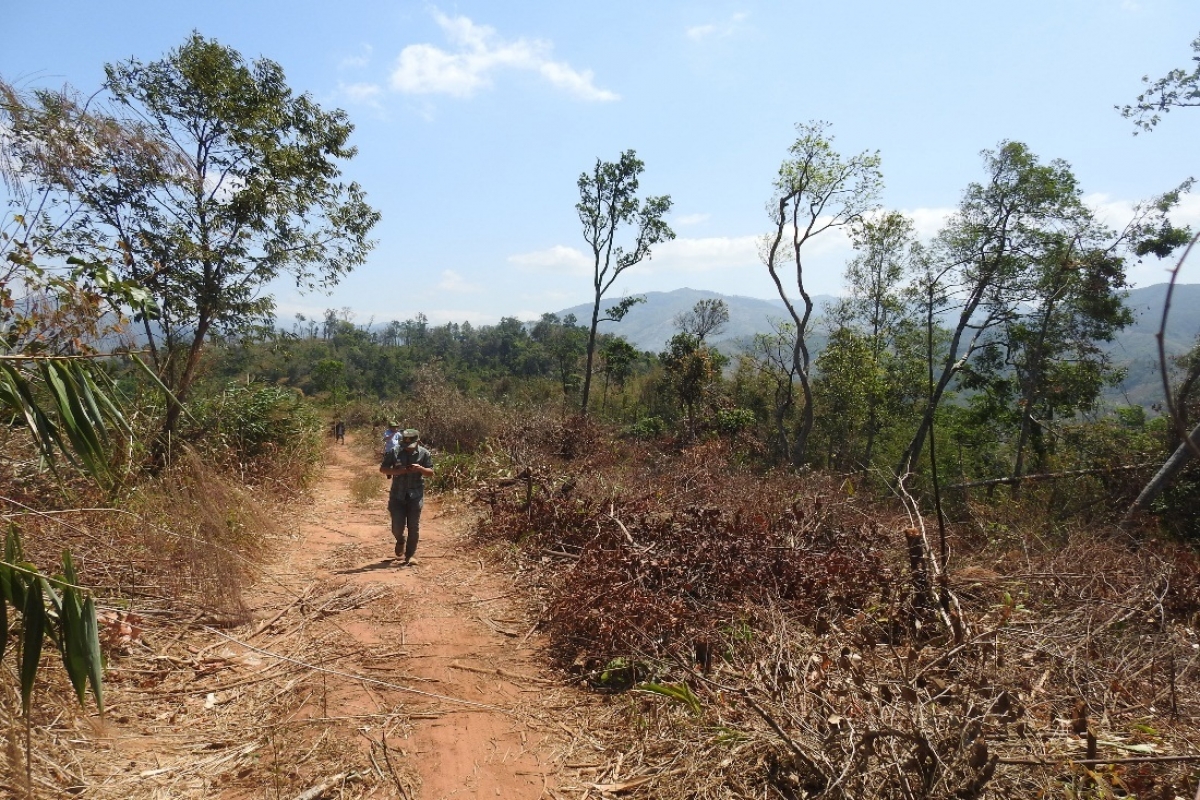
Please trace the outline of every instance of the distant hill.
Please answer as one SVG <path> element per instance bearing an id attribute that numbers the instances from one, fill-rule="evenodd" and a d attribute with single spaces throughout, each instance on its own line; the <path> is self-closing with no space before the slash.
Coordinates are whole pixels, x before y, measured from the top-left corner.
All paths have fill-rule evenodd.
<path id="1" fill-rule="evenodd" d="M 727 304 L 730 316 L 728 326 L 711 342 L 723 350 L 736 349 L 737 343 L 750 341 L 755 334 L 770 331 L 770 320 L 788 319 L 788 313 L 781 301 L 726 295 L 710 291 L 682 288 L 668 292 L 649 292 L 644 294 L 646 302 L 637 304 L 620 323 L 605 322 L 600 324 L 599 331 L 620 335 L 639 349 L 656 353 L 664 350 L 667 343 L 677 331 L 672 322 L 677 315 L 691 310 L 698 301 L 709 299 L 721 299 Z M 557 312 L 559 318 L 573 313 L 581 325 L 587 325 L 590 320 L 592 307 L 588 305 L 580 305 Z M 813 297 L 818 313 L 829 303 L 838 299 L 827 294 Z M 616 304 L 620 298 L 610 300 L 606 298 L 601 307 L 601 311 Z"/>
<path id="2" fill-rule="evenodd" d="M 672 322 L 676 315 L 691 310 L 698 301 L 706 299 L 723 299 L 729 308 L 730 322 L 713 344 L 726 353 L 736 353 L 757 334 L 770 332 L 770 320 L 788 319 L 782 301 L 725 295 L 714 292 L 684 288 L 668 292 L 645 293 L 646 302 L 636 305 L 621 323 L 602 323 L 599 330 L 620 335 L 642 351 L 661 352 L 676 330 Z M 1126 302 L 1135 315 L 1135 322 L 1119 335 L 1109 348 L 1116 362 L 1128 369 L 1126 380 L 1108 396 L 1111 402 L 1148 406 L 1161 401 L 1162 392 L 1158 368 L 1156 336 L 1160 322 L 1167 284 L 1132 289 Z M 1182 284 L 1175 287 L 1165 341 L 1168 354 L 1181 354 L 1191 348 L 1200 332 L 1200 284 Z M 592 307 L 581 305 L 559 311 L 557 315 L 575 314 L 579 324 L 587 325 Z M 817 317 L 837 298 L 827 295 L 814 296 Z M 816 325 L 812 343 L 814 356 L 824 343 L 824 329 Z M 616 299 L 604 301 L 602 309 L 615 304 Z"/>
<path id="3" fill-rule="evenodd" d="M 1138 405 L 1148 406 L 1162 401 L 1162 390 L 1158 359 L 1158 347 L 1156 337 L 1160 326 L 1167 287 L 1165 283 L 1131 290 L 1126 304 L 1134 312 L 1135 322 L 1119 334 L 1108 349 L 1115 361 L 1127 369 L 1126 379 L 1112 396 L 1115 401 Z M 1195 343 L 1200 330 L 1200 284 L 1182 284 L 1176 286 L 1172 298 L 1172 306 L 1164 339 L 1167 355 L 1178 355 L 1188 351 Z"/>

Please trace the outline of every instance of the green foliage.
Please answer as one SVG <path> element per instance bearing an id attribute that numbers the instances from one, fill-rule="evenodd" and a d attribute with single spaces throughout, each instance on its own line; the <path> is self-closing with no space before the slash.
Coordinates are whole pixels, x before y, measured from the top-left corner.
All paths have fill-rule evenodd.
<path id="1" fill-rule="evenodd" d="M 103 657 L 100 648 L 94 601 L 78 584 L 78 579 L 69 553 L 63 552 L 63 578 L 49 578 L 41 574 L 34 565 L 25 560 L 19 535 L 14 525 L 10 526 L 6 537 L 3 560 L 0 564 L 0 660 L 4 658 L 9 632 L 8 605 L 19 611 L 21 623 L 21 659 L 18 671 L 21 704 L 24 714 L 28 716 L 44 644 L 47 640 L 60 655 L 66 672 L 81 705 L 86 704 L 86 692 L 90 688 L 100 713 L 104 712 L 102 679 Z"/>
<path id="2" fill-rule="evenodd" d="M 1195 54 L 1192 59 L 1198 65 L 1191 71 L 1181 68 L 1172 69 L 1164 76 L 1152 82 L 1147 75 L 1142 81 L 1148 86 L 1136 99 L 1136 103 L 1118 108 L 1124 117 L 1132 120 L 1137 127 L 1145 131 L 1151 131 L 1161 120 L 1160 114 L 1168 113 L 1173 108 L 1179 108 L 1200 106 L 1200 35 L 1190 44 Z"/>
<path id="3" fill-rule="evenodd" d="M 865 151 L 845 158 L 834 149 L 828 123 L 815 121 L 796 125 L 798 135 L 778 173 L 768 210 L 775 231 L 766 239 L 765 264 L 791 319 L 794 338 L 789 366 L 783 373 L 790 385 L 793 378 L 799 378 L 803 398 L 798 426 L 788 454 L 794 464 L 801 465 L 808 459 L 808 440 L 814 424 L 814 409 L 810 377 L 811 356 L 808 341 L 814 304 L 805 288 L 804 247 L 812 238 L 826 231 L 856 223 L 876 207 L 882 184 L 879 154 Z M 788 392 L 776 392 L 777 399 L 786 405 L 776 407 L 776 422 L 781 438 L 786 442 L 781 421 L 791 410 L 793 399 L 789 384 Z"/>
<path id="4" fill-rule="evenodd" d="M 639 419 L 628 428 L 628 434 L 636 438 L 654 438 L 663 435 L 666 431 L 668 426 L 662 418 L 657 416 L 647 416 Z"/>
<path id="5" fill-rule="evenodd" d="M 122 412 L 111 397 L 112 384 L 101 373 L 98 377 L 81 362 L 64 359 L 42 358 L 29 361 L 0 357 L 0 410 L 20 420 L 30 434 L 35 445 L 52 469 L 57 467 L 57 453 L 61 452 L 71 463 L 84 469 L 102 483 L 109 484 L 113 478 L 108 452 L 114 432 L 128 433 L 129 429 Z M 31 371 L 22 370 L 22 365 L 31 365 Z"/>
<path id="6" fill-rule="evenodd" d="M 234 50 L 195 33 L 160 61 L 143 63 L 136 59 L 106 67 L 106 84 L 121 117 L 93 111 L 66 92 L 41 92 L 9 117 L 14 135 L 6 139 L 24 178 L 60 201 L 61 224 L 50 226 L 46 247 L 63 254 L 84 254 L 90 261 L 107 262 L 121 278 L 142 284 L 162 311 L 156 327 L 142 316 L 154 366 L 168 390 L 163 434 L 172 433 L 197 373 L 200 354 L 210 332 L 243 332 L 272 317 L 273 298 L 261 290 L 273 279 L 288 274 L 302 287 L 328 287 L 364 259 L 372 244 L 367 237 L 378 218 L 358 185 L 340 183 L 338 161 L 356 154 L 347 142 L 352 129 L 343 111 L 323 112 L 308 95 L 293 96 L 279 65 L 264 58 L 249 64 Z"/>
<path id="7" fill-rule="evenodd" d="M 734 407 L 718 409 L 715 420 L 716 429 L 724 435 L 735 436 L 739 433 L 752 429 L 756 421 L 754 413 L 751 409 Z"/>
<path id="8" fill-rule="evenodd" d="M 1017 381 L 1012 401 L 1023 403 L 1022 431 L 1013 470 L 1020 473 L 1025 443 L 1035 435 L 1035 406 L 1044 401 L 1052 384 L 1048 370 L 1056 358 L 1090 357 L 1097 365 L 1104 360 L 1092 340 L 1122 326 L 1120 293 L 1124 283 L 1123 263 L 1110 252 L 1111 234 L 1096 223 L 1068 164 L 1058 159 L 1045 164 L 1021 142 L 1004 141 L 993 151 L 983 151 L 986 179 L 969 185 L 957 211 L 936 239 L 931 259 L 915 282 L 914 297 L 922 306 L 928 331 L 940 314 L 952 315 L 953 321 L 939 367 L 934 367 L 923 417 L 896 468 L 901 475 L 916 467 L 941 401 L 961 371 L 979 362 L 981 372 L 1004 363 L 1004 379 Z"/>
<path id="9" fill-rule="evenodd" d="M 660 358 L 669 386 L 686 414 L 690 431 L 695 431 L 698 408 L 716 391 L 724 358 L 717 352 L 703 345 L 697 337 L 689 333 L 681 332 L 672 337 Z"/>
<path id="10" fill-rule="evenodd" d="M 703 712 L 703 708 L 698 698 L 686 683 L 664 683 L 644 682 L 632 687 L 636 690 L 659 695 L 686 706 L 693 715 L 700 716 Z"/>
<path id="11" fill-rule="evenodd" d="M 199 399 L 189 406 L 190 419 L 183 433 L 187 440 L 213 460 L 226 465 L 232 470 L 248 479 L 286 473 L 292 485 L 303 485 L 321 459 L 324 424 L 315 408 L 292 390 L 285 387 L 257 384 L 232 384 L 213 394 Z"/>

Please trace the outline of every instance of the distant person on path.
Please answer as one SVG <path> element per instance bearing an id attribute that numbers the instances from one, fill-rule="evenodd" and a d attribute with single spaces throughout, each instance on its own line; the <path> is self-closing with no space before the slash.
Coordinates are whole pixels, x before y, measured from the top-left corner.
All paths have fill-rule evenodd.
<path id="1" fill-rule="evenodd" d="M 424 480 L 434 474 L 431 452 L 419 444 L 419 430 L 408 428 L 396 433 L 393 449 L 385 454 L 379 472 L 392 478 L 388 506 L 391 522 L 391 530 L 395 540 L 395 557 L 402 558 L 404 566 L 415 565 L 414 555 L 418 544 L 421 511 L 423 507 Z"/>
<path id="2" fill-rule="evenodd" d="M 394 422 L 389 422 L 385 428 L 383 435 L 383 446 L 382 455 L 386 458 L 390 452 L 391 454 L 395 446 L 397 435 L 399 431 L 399 425 Z"/>
<path id="3" fill-rule="evenodd" d="M 336 422 L 334 428 L 335 442 L 345 445 L 345 426 L 344 421 L 340 420 Z"/>

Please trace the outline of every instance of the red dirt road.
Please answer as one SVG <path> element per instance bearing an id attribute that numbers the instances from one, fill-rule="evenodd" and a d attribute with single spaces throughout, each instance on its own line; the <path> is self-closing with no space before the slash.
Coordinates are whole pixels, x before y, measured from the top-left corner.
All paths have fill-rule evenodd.
<path id="1" fill-rule="evenodd" d="M 326 675 L 325 715 L 379 714 L 384 709 L 401 710 L 408 724 L 362 733 L 377 742 L 384 735 L 391 751 L 403 754 L 403 771 L 420 776 L 416 786 L 403 788 L 422 800 L 481 798 L 540 798 L 553 789 L 553 773 L 542 734 L 533 729 L 525 712 L 536 707 L 549 679 L 539 674 L 529 622 L 509 606 L 516 589 L 473 553 L 435 499 L 426 502 L 415 566 L 404 567 L 394 558 L 385 505 L 386 478 L 379 476 L 379 503 L 360 505 L 352 501 L 349 488 L 353 478 L 376 471 L 376 464 L 353 447 L 333 445 L 323 479 L 314 491 L 315 505 L 301 513 L 296 548 L 277 568 L 276 575 L 300 591 L 316 582 L 344 581 L 367 588 L 388 589 L 379 599 L 339 615 L 339 627 L 371 650 L 395 651 L 394 662 L 378 664 L 380 684 Z"/>

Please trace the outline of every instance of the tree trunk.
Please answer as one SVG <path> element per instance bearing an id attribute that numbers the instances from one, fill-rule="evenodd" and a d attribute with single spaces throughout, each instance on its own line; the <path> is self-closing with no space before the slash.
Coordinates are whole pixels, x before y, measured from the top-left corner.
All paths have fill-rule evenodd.
<path id="1" fill-rule="evenodd" d="M 1128 523 L 1136 512 L 1144 509 L 1165 490 L 1194 456 L 1193 448 L 1200 447 L 1200 425 L 1197 425 L 1188 436 L 1190 442 L 1183 441 L 1148 483 L 1126 513 L 1122 521 L 1123 525 Z"/>
<path id="2" fill-rule="evenodd" d="M 586 416 L 588 412 L 589 398 L 591 385 L 593 364 L 601 300 L 601 293 L 597 290 L 594 302 L 588 339 L 583 384 L 581 392 L 581 415 Z"/>

